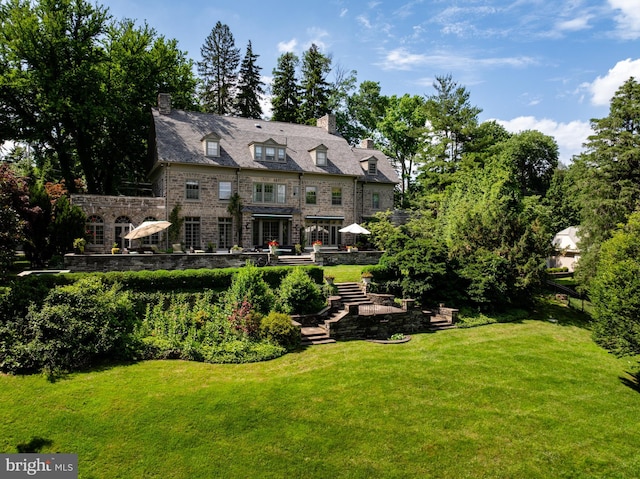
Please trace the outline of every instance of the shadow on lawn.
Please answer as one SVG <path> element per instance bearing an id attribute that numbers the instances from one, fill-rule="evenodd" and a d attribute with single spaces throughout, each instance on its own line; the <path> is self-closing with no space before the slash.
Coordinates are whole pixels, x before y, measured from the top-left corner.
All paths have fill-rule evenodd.
<path id="1" fill-rule="evenodd" d="M 560 303 L 553 300 L 537 301 L 532 313 L 532 319 L 552 322 L 562 326 L 573 326 L 588 330 L 591 329 L 591 319 L 588 314 L 570 307 L 563 303 Z"/>
<path id="2" fill-rule="evenodd" d="M 18 453 L 37 453 L 41 451 L 44 447 L 49 446 L 53 444 L 52 440 L 39 437 L 35 436 L 27 443 L 23 443 L 17 444 L 16 448 Z"/>
<path id="3" fill-rule="evenodd" d="M 626 372 L 630 377 L 619 377 L 620 381 L 626 386 L 630 388 L 639 393 L 640 393 L 640 373 L 636 372 L 637 373 Z"/>

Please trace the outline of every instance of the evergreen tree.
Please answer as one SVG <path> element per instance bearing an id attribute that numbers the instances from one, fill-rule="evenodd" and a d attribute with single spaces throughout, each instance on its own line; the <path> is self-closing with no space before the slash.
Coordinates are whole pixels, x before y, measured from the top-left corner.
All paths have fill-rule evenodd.
<path id="1" fill-rule="evenodd" d="M 477 119 L 482 110 L 471 105 L 469 100 L 470 94 L 465 87 L 459 85 L 453 80 L 451 75 L 437 76 L 433 86 L 436 92 L 427 98 L 424 107 L 427 123 L 424 133 L 426 138 L 424 151 L 420 154 L 420 183 L 426 192 L 442 192 L 452 181 L 452 175 L 459 169 L 464 144 L 470 139 L 472 131 L 477 127 Z"/>
<path id="2" fill-rule="evenodd" d="M 634 78 L 630 78 L 616 92 L 611 102 L 609 115 L 605 118 L 592 120 L 593 133 L 586 144 L 586 152 L 576 157 L 570 171 L 575 183 L 573 191 L 580 206 L 580 246 L 582 254 L 578 267 L 578 276 L 587 288 L 591 279 L 596 275 L 600 245 L 609 238 L 618 225 L 626 223 L 629 216 L 640 204 L 640 85 Z"/>
<path id="3" fill-rule="evenodd" d="M 330 112 L 330 98 L 331 90 L 330 85 L 327 80 L 328 75 L 331 70 L 331 58 L 321 53 L 317 45 L 313 44 L 303 55 L 302 61 L 301 100 L 299 115 L 299 119 L 300 123 L 311 124 L 315 124 L 315 120 Z"/>
<path id="4" fill-rule="evenodd" d="M 206 39 L 201 48 L 202 59 L 198 64 L 198 72 L 202 80 L 202 84 L 200 96 L 201 103 L 205 111 L 222 115 L 233 112 L 233 105 L 236 89 L 237 72 L 240 61 L 240 49 L 235 47 L 234 38 L 228 26 L 218 21 Z"/>
<path id="5" fill-rule="evenodd" d="M 299 58 L 294 54 L 290 52 L 281 55 L 278 59 L 277 66 L 273 71 L 273 80 L 271 89 L 272 95 L 272 120 L 292 123 L 296 122 L 299 116 L 298 112 L 300 104 L 300 88 L 297 82 L 296 75 L 296 70 L 299 63 Z"/>
<path id="6" fill-rule="evenodd" d="M 257 59 L 259 55 L 253 53 L 251 40 L 249 41 L 247 47 L 245 56 L 240 67 L 238 82 L 238 93 L 236 99 L 236 110 L 239 116 L 247 118 L 260 118 L 263 112 L 260 103 L 260 99 L 264 94 L 264 84 L 261 80 L 260 75 L 261 68 L 256 64 Z"/>

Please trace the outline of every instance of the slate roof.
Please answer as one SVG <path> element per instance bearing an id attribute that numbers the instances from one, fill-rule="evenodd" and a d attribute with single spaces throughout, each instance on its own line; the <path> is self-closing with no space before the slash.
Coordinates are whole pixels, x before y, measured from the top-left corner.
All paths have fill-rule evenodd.
<path id="1" fill-rule="evenodd" d="M 156 162 L 195 164 L 259 170 L 273 170 L 302 173 L 312 173 L 355 176 L 364 181 L 384 183 L 399 183 L 397 174 L 384 154 L 376 150 L 352 148 L 342 136 L 328 133 L 325 128 L 296 124 L 223 116 L 211 114 L 173 110 L 168 114 L 160 114 L 157 109 L 153 109 L 156 146 Z M 250 145 L 254 143 L 266 143 L 270 140 L 286 147 L 286 162 L 255 161 L 252 156 Z M 220 139 L 220 156 L 214 158 L 205 156 L 202 139 L 211 134 L 218 135 Z M 317 166 L 311 151 L 320 146 L 327 147 L 327 166 Z M 378 160 L 378 175 L 374 176 L 367 175 L 366 160 L 362 166 L 360 160 L 374 155 Z"/>

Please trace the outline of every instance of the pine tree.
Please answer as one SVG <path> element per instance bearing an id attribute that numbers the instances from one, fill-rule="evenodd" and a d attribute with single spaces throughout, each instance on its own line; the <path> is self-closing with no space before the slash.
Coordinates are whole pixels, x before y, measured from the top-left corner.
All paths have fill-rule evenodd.
<path id="1" fill-rule="evenodd" d="M 201 48 L 202 59 L 198 64 L 198 70 L 203 82 L 201 93 L 201 103 L 206 112 L 221 114 L 231 113 L 236 89 L 237 72 L 240 61 L 240 49 L 235 47 L 234 38 L 228 26 L 218 21 Z"/>
<path id="2" fill-rule="evenodd" d="M 293 53 L 289 52 L 281 55 L 278 59 L 276 68 L 272 71 L 273 75 L 273 81 L 271 89 L 272 93 L 272 120 L 294 123 L 298 118 L 298 111 L 300 103 L 299 88 L 296 78 L 296 71 L 299 61 L 298 57 Z"/>
<path id="3" fill-rule="evenodd" d="M 260 79 L 260 74 L 261 68 L 255 63 L 259 55 L 253 53 L 251 40 L 249 41 L 247 47 L 245 56 L 241 64 L 238 79 L 238 94 L 236 98 L 236 110 L 239 116 L 247 118 L 260 118 L 263 112 L 260 103 L 260 99 L 264 94 L 264 84 Z"/>
<path id="4" fill-rule="evenodd" d="M 331 90 L 330 85 L 327 81 L 327 76 L 331 70 L 331 58 L 322 54 L 316 45 L 312 44 L 310 48 L 303 54 L 302 65 L 302 77 L 301 84 L 302 94 L 299 119 L 301 123 L 314 123 L 316 119 L 321 117 L 328 113 L 330 109 L 330 98 Z"/>
<path id="5" fill-rule="evenodd" d="M 582 253 L 577 274 L 586 285 L 595 276 L 598 266 L 600 246 L 609 238 L 618 225 L 626 223 L 630 214 L 640 206 L 640 84 L 632 77 L 619 88 L 612 99 L 609 114 L 606 118 L 592 120 L 593 133 L 586 144 L 587 151 L 574 159 L 570 172 L 575 181 L 575 194 L 581 207 L 580 246 Z"/>

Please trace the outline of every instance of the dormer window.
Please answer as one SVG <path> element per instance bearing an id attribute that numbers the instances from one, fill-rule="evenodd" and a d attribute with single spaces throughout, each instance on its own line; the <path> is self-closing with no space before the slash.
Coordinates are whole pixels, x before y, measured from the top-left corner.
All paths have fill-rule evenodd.
<path id="1" fill-rule="evenodd" d="M 370 158 L 368 161 L 368 174 L 373 176 L 377 175 L 378 172 L 377 167 L 377 160 L 374 158 Z"/>
<path id="2" fill-rule="evenodd" d="M 263 144 L 254 143 L 252 146 L 253 152 L 253 156 L 256 161 L 281 162 L 285 163 L 286 159 L 286 147 L 275 144 Z M 275 143 L 272 139 L 267 143 Z"/>
<path id="3" fill-rule="evenodd" d="M 219 141 L 207 140 L 206 143 L 206 156 L 215 157 L 219 156 Z"/>
<path id="4" fill-rule="evenodd" d="M 311 155 L 315 162 L 316 166 L 326 166 L 328 163 L 327 148 L 323 145 L 319 145 L 319 146 L 310 151 Z"/>
<path id="5" fill-rule="evenodd" d="M 220 137 L 214 133 L 210 134 L 205 136 L 202 140 L 204 148 L 204 152 L 205 156 L 210 157 L 220 157 Z"/>

